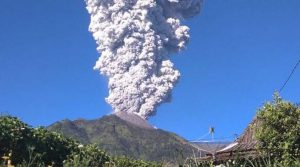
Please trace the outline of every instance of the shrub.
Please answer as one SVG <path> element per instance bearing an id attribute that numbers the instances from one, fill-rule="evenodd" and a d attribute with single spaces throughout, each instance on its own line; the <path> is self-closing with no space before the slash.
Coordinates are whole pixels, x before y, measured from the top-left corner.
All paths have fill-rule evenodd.
<path id="1" fill-rule="evenodd" d="M 138 160 L 130 159 L 126 157 L 116 157 L 118 158 L 113 158 L 112 161 L 112 166 L 121 167 L 161 167 L 162 165 L 154 163 L 148 162 L 146 162 L 142 160 Z"/>
<path id="2" fill-rule="evenodd" d="M 135 160 L 123 157 L 117 158 L 113 158 L 109 156 L 103 151 L 95 145 L 83 145 L 69 138 L 63 137 L 62 135 L 55 132 L 51 132 L 42 127 L 38 128 L 32 128 L 15 117 L 7 116 L 0 116 L 0 166 L 4 162 L 1 157 L 9 155 L 12 162 L 16 167 L 37 167 L 50 165 L 56 167 L 56 166 L 75 167 L 100 167 L 104 166 L 111 167 L 157 167 L 161 166 L 154 163 L 147 162 L 140 160 Z"/>
<path id="3" fill-rule="evenodd" d="M 72 152 L 72 154 L 68 156 L 68 159 L 64 161 L 64 165 L 62 166 L 69 167 L 101 167 L 110 162 L 110 158 L 104 151 L 100 150 L 97 146 L 93 145 L 89 145 L 83 146 L 84 145 L 80 145 L 78 146 L 79 150 L 80 151 Z"/>
<path id="4" fill-rule="evenodd" d="M 35 153 L 41 155 L 41 161 L 48 165 L 62 166 L 63 162 L 67 157 L 69 155 L 73 152 L 78 151 L 78 147 L 79 143 L 75 142 L 75 141 L 68 138 L 63 137 L 62 135 L 55 132 L 51 132 L 47 130 L 44 128 L 40 127 L 33 130 L 33 138 L 32 136 L 33 145 L 32 143 Z"/>
<path id="5" fill-rule="evenodd" d="M 77 148 L 79 144 L 72 140 L 64 137 L 57 133 L 48 131 L 44 128 L 38 128 L 34 129 L 32 128 L 15 117 L 7 116 L 0 116 L 0 157 L 6 156 L 11 153 L 12 164 L 24 164 L 24 162 L 32 164 L 33 162 L 35 164 L 42 163 L 46 165 L 62 166 L 63 160 L 65 160 L 69 154 L 80 149 Z"/>
<path id="6" fill-rule="evenodd" d="M 4 157 L 2 156 L 7 155 L 12 152 L 12 159 L 11 159 L 13 163 L 20 163 L 25 160 L 29 160 L 29 157 L 27 149 L 29 143 L 32 143 L 31 138 L 33 133 L 32 132 L 28 125 L 15 118 L 16 117 L 6 116 L 4 117 L 0 117 L 0 157 Z"/>
<path id="7" fill-rule="evenodd" d="M 282 100 L 276 92 L 273 102 L 266 103 L 259 111 L 257 115 L 257 119 L 261 122 L 261 125 L 256 129 L 255 134 L 256 137 L 259 142 L 258 148 L 263 154 L 271 157 L 277 160 L 284 165 L 289 166 L 294 163 L 295 159 L 300 159 L 300 110 L 299 106 L 287 101 Z"/>

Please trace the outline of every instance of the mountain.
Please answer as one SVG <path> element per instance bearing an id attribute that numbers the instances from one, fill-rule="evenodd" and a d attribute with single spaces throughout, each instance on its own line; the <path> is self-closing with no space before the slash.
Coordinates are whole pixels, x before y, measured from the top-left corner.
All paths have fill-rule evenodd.
<path id="1" fill-rule="evenodd" d="M 63 134 L 85 144 L 93 143 L 96 144 L 105 150 L 110 154 L 119 156 L 123 155 L 137 159 L 140 159 L 154 161 L 164 161 L 173 162 L 181 160 L 187 157 L 193 156 L 194 153 L 199 153 L 197 148 L 192 145 L 187 141 L 176 134 L 155 128 L 147 123 L 148 122 L 136 115 L 130 115 L 121 113 L 117 113 L 93 120 L 87 120 L 81 119 L 73 121 L 67 120 L 60 121 L 53 124 L 48 127 L 49 130 L 58 132 Z M 205 151 L 200 154 L 205 156 Z"/>

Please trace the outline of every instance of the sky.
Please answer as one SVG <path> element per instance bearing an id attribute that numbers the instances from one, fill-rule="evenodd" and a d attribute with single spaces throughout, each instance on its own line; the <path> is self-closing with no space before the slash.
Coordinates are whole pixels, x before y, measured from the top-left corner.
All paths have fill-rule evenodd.
<path id="1" fill-rule="evenodd" d="M 215 140 L 232 140 L 236 134 L 241 134 L 255 115 L 256 111 L 266 102 L 272 100 L 273 93 L 281 87 L 300 57 L 300 9 L 300 0 L 205 0 L 200 15 L 184 22 L 191 28 L 191 39 L 186 50 L 172 57 L 176 67 L 181 73 L 181 79 L 173 91 L 172 101 L 159 107 L 156 115 L 148 119 L 151 124 L 161 129 L 174 132 L 189 140 L 194 140 L 207 137 L 207 133 L 210 126 L 215 127 Z M 73 120 L 78 118 L 93 119 L 112 113 L 111 107 L 103 99 L 108 96 L 107 79 L 92 69 L 99 55 L 96 50 L 96 44 L 88 29 L 90 18 L 85 8 L 84 0 L 38 0 L 17 1 L 1 0 L 0 5 L 0 113 L 4 115 L 9 114 L 17 117 L 33 126 L 46 126 L 56 121 L 67 119 Z M 300 66 L 281 93 L 283 98 L 296 103 L 300 102 Z"/>

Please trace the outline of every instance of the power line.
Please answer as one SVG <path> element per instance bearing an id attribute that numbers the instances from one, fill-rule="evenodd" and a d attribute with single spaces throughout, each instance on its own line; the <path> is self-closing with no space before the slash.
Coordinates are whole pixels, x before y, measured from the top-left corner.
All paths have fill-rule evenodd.
<path id="1" fill-rule="evenodd" d="M 222 141 L 220 142 L 224 141 L 224 142 L 228 141 L 232 141 L 236 139 L 237 138 L 236 135 L 237 134 L 229 136 L 223 137 L 218 137 L 213 139 L 215 140 L 212 140 L 208 138 L 200 138 L 196 140 L 188 140 L 191 142 L 218 142 Z"/>
<path id="2" fill-rule="evenodd" d="M 288 77 L 282 86 L 279 91 L 280 92 L 284 89 L 287 84 L 296 70 L 298 66 L 300 63 L 300 58 L 296 64 Z"/>

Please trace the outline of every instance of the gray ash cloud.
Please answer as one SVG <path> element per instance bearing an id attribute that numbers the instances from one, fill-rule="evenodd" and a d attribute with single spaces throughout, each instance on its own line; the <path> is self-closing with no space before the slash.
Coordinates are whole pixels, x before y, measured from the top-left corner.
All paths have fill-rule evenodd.
<path id="1" fill-rule="evenodd" d="M 109 87 L 109 96 L 105 99 L 112 107 L 115 112 L 124 112 L 136 114 L 146 119 L 155 114 L 157 107 L 164 102 L 170 101 L 172 90 L 178 81 L 180 77 L 179 71 L 175 69 L 173 64 L 170 60 L 170 55 L 174 54 L 185 48 L 189 40 L 189 28 L 182 24 L 182 20 L 189 18 L 199 13 L 202 0 L 85 0 L 87 5 L 87 9 L 91 17 L 89 29 L 98 45 L 97 50 L 101 55 L 96 63 L 94 68 L 109 78 L 108 89 Z"/>

